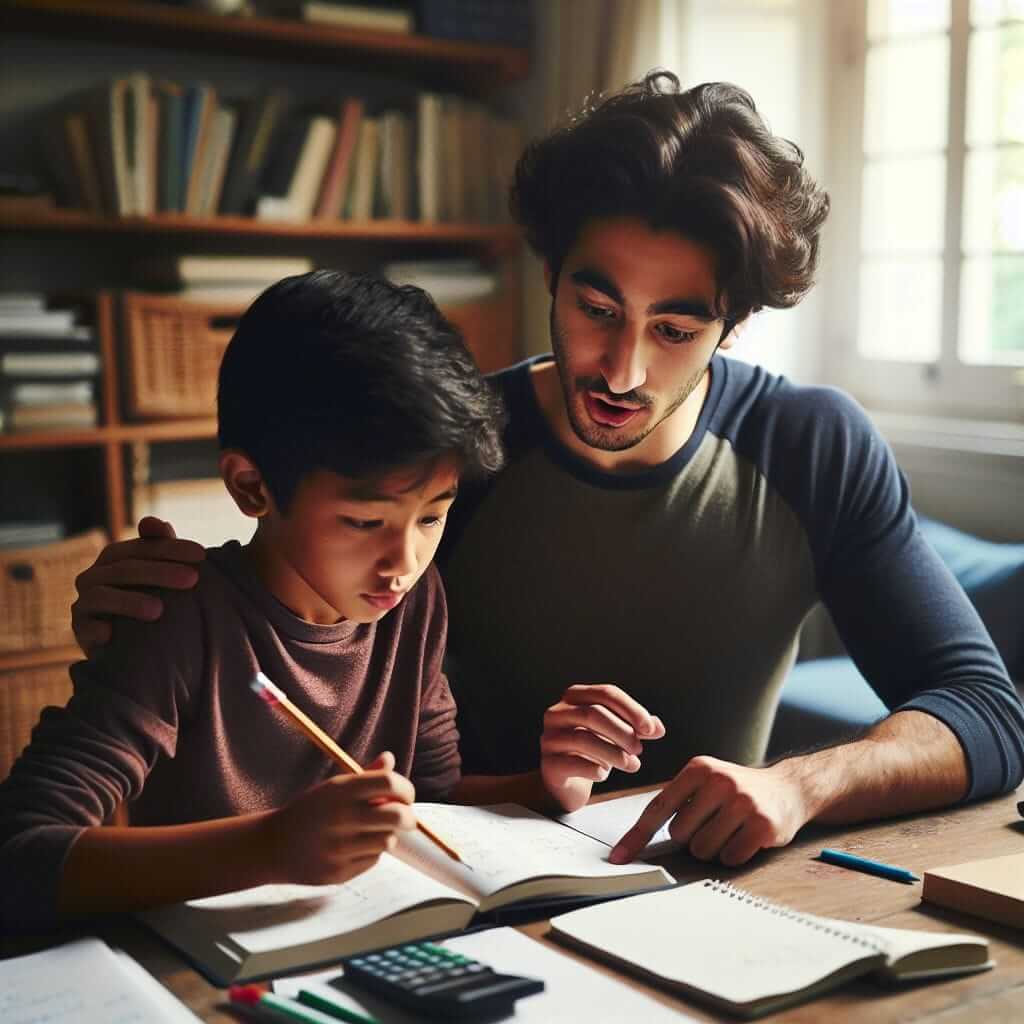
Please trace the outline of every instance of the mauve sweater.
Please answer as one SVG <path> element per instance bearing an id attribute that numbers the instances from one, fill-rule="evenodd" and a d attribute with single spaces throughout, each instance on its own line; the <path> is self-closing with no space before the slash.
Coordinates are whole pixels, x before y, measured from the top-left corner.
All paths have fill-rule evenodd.
<path id="1" fill-rule="evenodd" d="M 454 705 L 442 668 L 447 616 L 443 588 L 432 566 L 399 606 L 375 624 L 312 625 L 290 613 L 255 578 L 237 541 L 208 551 L 197 586 L 190 591 L 161 593 L 166 611 L 156 623 L 117 621 L 112 641 L 70 670 L 75 692 L 66 707 L 46 709 L 8 779 L 0 785 L 0 922 L 5 930 L 47 927 L 55 921 L 55 900 L 64 861 L 81 829 L 100 824 L 126 799 L 135 825 L 168 825 L 226 817 L 274 808 L 340 770 L 329 758 L 250 690 L 250 681 L 259 669 L 358 761 L 365 764 L 384 749 L 394 752 L 397 770 L 413 779 L 419 799 L 440 799 L 458 782 L 460 767 Z"/>

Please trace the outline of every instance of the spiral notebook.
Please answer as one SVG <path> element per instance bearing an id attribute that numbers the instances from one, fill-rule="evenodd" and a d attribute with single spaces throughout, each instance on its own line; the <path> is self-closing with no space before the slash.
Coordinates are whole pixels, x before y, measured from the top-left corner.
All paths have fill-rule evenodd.
<path id="1" fill-rule="evenodd" d="M 572 912 L 553 918 L 552 937 L 656 983 L 741 1017 L 757 1017 L 806 1000 L 869 973 L 888 983 L 972 973 L 991 967 L 986 939 L 977 936 L 875 927 L 801 913 L 761 899 L 727 883 L 705 880 L 667 891 L 646 894 Z"/>

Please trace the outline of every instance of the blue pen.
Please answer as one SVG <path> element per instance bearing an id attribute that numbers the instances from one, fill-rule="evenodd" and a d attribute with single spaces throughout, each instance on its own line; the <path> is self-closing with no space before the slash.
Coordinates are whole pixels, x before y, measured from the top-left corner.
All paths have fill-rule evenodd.
<path id="1" fill-rule="evenodd" d="M 852 869 L 874 874 L 892 880 L 909 883 L 919 881 L 918 876 L 907 870 L 837 850 L 825 848 L 821 851 L 819 859 L 825 862 Z"/>

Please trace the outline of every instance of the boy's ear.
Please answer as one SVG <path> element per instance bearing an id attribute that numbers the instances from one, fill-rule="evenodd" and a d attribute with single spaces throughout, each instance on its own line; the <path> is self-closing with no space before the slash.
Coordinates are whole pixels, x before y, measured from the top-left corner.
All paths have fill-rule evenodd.
<path id="1" fill-rule="evenodd" d="M 219 466 L 222 478 L 231 496 L 242 513 L 253 518 L 261 518 L 269 512 L 272 506 L 272 500 L 258 467 L 241 451 L 229 449 L 220 453 Z"/>

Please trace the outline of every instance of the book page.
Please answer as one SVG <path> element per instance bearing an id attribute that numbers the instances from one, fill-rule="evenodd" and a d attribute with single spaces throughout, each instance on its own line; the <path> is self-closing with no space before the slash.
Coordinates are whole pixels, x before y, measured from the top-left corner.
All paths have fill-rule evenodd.
<path id="1" fill-rule="evenodd" d="M 658 795 L 657 790 L 614 798 L 590 804 L 576 811 L 558 817 L 558 821 L 611 847 L 615 846 L 622 837 L 637 821 L 650 802 Z M 669 827 L 675 815 L 672 816 L 654 834 L 640 853 L 639 857 L 651 857 L 660 855 L 681 846 L 669 835 Z"/>
<path id="2" fill-rule="evenodd" d="M 188 902 L 187 906 L 192 927 L 214 934 L 225 934 L 242 948 L 254 954 L 308 943 L 353 931 L 413 907 L 437 900 L 465 900 L 465 897 L 386 853 L 374 867 L 346 883 L 332 886 L 270 885 Z"/>
<path id="3" fill-rule="evenodd" d="M 486 807 L 470 807 L 442 804 L 417 803 L 413 806 L 417 816 L 459 852 L 468 867 L 456 863 L 419 832 L 401 836 L 400 847 L 404 859 L 478 900 L 495 893 L 513 884 L 540 877 L 610 877 L 649 873 L 654 868 L 642 862 L 620 865 L 609 864 L 607 846 L 519 805 L 505 804 Z"/>
<path id="4" fill-rule="evenodd" d="M 6 1024 L 147 1024 L 160 1021 L 198 1024 L 198 1019 L 141 967 L 113 951 L 99 939 L 89 937 L 38 953 L 0 961 L 0 1019 Z"/>

